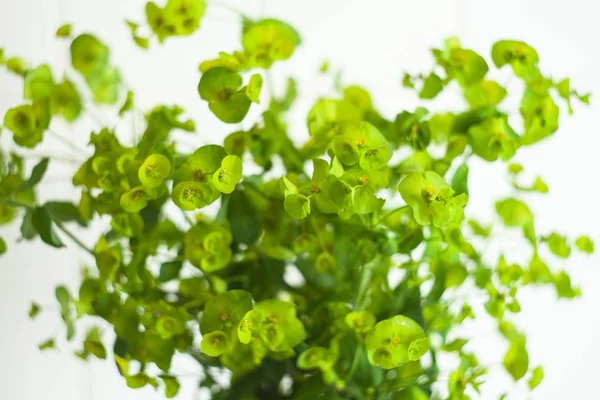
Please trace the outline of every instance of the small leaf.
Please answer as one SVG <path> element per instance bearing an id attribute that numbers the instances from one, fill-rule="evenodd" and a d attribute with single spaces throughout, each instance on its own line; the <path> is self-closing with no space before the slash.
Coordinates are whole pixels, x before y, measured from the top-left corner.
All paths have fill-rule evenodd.
<path id="1" fill-rule="evenodd" d="M 541 383 L 544 378 L 544 371 L 542 366 L 538 366 L 531 371 L 532 374 L 528 382 L 530 390 L 532 390 L 536 388 Z"/>
<path id="2" fill-rule="evenodd" d="M 46 350 L 56 349 L 56 345 L 54 339 L 49 339 L 43 342 L 38 345 L 39 350 L 43 351 Z"/>
<path id="3" fill-rule="evenodd" d="M 458 194 L 463 194 L 461 193 L 469 194 L 468 187 L 468 180 L 469 168 L 467 164 L 463 164 L 458 167 L 452 179 L 451 184 L 452 189 Z"/>
<path id="4" fill-rule="evenodd" d="M 431 73 L 424 81 L 423 87 L 418 96 L 422 99 L 433 99 L 442 91 L 444 87 L 442 79 L 435 73 Z"/>
<path id="5" fill-rule="evenodd" d="M 32 219 L 33 211 L 30 209 L 28 209 L 23 217 L 23 220 L 20 229 L 23 238 L 27 240 L 33 239 L 37 234 L 37 229 L 33 226 Z"/>
<path id="6" fill-rule="evenodd" d="M 54 202 L 49 202 L 44 205 L 48 210 L 53 220 L 53 221 L 68 222 L 76 222 L 83 227 L 87 226 L 87 222 L 82 217 L 78 207 L 74 204 L 70 202 L 56 201 L 52 201 Z"/>
<path id="7" fill-rule="evenodd" d="M 158 282 L 164 283 L 173 279 L 177 278 L 182 267 L 182 263 L 178 261 L 174 261 L 172 262 L 168 262 L 161 264 L 158 278 Z"/>
<path id="8" fill-rule="evenodd" d="M 37 185 L 42 179 L 48 167 L 49 163 L 49 158 L 43 158 L 39 163 L 35 165 L 33 169 L 30 177 L 19 189 L 20 191 L 24 191 Z"/>
<path id="9" fill-rule="evenodd" d="M 515 381 L 517 381 L 524 377 L 528 370 L 529 360 L 525 341 L 522 337 L 517 339 L 512 340 L 509 348 L 503 361 L 504 368 L 508 371 Z"/>
<path id="10" fill-rule="evenodd" d="M 123 116 L 126 112 L 130 111 L 133 109 L 134 101 L 134 93 L 130 91 L 128 91 L 126 98 L 126 99 L 123 105 L 120 109 L 118 114 L 119 116 Z"/>
<path id="11" fill-rule="evenodd" d="M 41 308 L 36 302 L 32 303 L 28 314 L 29 316 L 29 318 L 33 319 L 38 315 L 41 310 Z"/>
<path id="12" fill-rule="evenodd" d="M 552 233 L 546 240 L 549 248 L 552 253 L 557 256 L 563 258 L 568 258 L 571 253 L 571 248 L 567 242 L 566 238 L 556 233 Z"/>
<path id="13" fill-rule="evenodd" d="M 65 24 L 58 28 L 58 29 L 56 32 L 56 37 L 59 37 L 63 38 L 71 36 L 72 26 L 71 24 Z"/>
<path id="14" fill-rule="evenodd" d="M 581 236 L 577 238 L 575 243 L 579 251 L 591 254 L 594 252 L 594 242 L 587 236 Z"/>
<path id="15" fill-rule="evenodd" d="M 523 227 L 529 224 L 533 223 L 534 217 L 528 206 L 524 203 L 515 199 L 510 198 L 496 202 L 496 210 L 498 214 L 502 219 L 505 225 L 509 227 Z"/>
<path id="16" fill-rule="evenodd" d="M 246 93 L 249 99 L 257 104 L 260 104 L 260 100 L 259 98 L 263 84 L 263 80 L 261 74 L 253 74 L 251 77 L 249 82 L 246 88 Z"/>

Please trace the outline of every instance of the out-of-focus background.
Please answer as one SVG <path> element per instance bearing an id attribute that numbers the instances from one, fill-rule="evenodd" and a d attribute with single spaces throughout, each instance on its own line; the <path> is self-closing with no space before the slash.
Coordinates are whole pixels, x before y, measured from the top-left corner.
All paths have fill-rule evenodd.
<path id="1" fill-rule="evenodd" d="M 330 92 L 330 82 L 317 73 L 321 61 L 329 60 L 334 70 L 343 69 L 342 82 L 360 84 L 371 90 L 376 105 L 387 115 L 416 106 L 417 96 L 401 88 L 402 71 L 425 72 L 433 65 L 428 48 L 442 45 L 445 37 L 457 35 L 464 46 L 489 57 L 491 46 L 497 39 L 524 39 L 539 51 L 542 68 L 558 78 L 569 76 L 574 87 L 600 94 L 600 53 L 598 49 L 600 5 L 590 0 L 503 0 L 266 0 L 208 1 L 209 6 L 200 31 L 192 37 L 169 39 L 161 46 L 152 41 L 150 53 L 135 47 L 124 19 L 143 21 L 145 0 L 0 0 L 0 45 L 7 55 L 20 55 L 34 65 L 47 61 L 59 71 L 69 65 L 68 44 L 54 38 L 54 32 L 63 23 L 72 22 L 75 33 L 92 32 L 111 47 L 111 61 L 120 68 L 126 84 L 136 91 L 137 108 L 146 109 L 156 104 L 180 104 L 197 123 L 198 134 L 181 137 L 192 147 L 220 141 L 232 128 L 217 122 L 197 96 L 198 62 L 239 47 L 240 26 L 238 17 L 224 6 L 228 4 L 252 17 L 273 16 L 287 21 L 299 29 L 304 43 L 291 60 L 276 64 L 272 80 L 281 87 L 290 73 L 298 78 L 300 93 L 298 111 L 292 115 L 292 133 L 299 141 L 307 136 L 304 117 L 315 98 Z M 52 335 L 64 336 L 54 295 L 55 284 L 78 285 L 80 268 L 93 260 L 73 248 L 56 250 L 39 243 L 13 243 L 19 237 L 18 226 L 0 228 L 10 248 L 0 260 L 0 400 L 33 400 L 163 399 L 162 394 L 151 389 L 130 390 L 112 362 L 92 360 L 88 364 L 74 357 L 61 339 L 58 343 L 62 351 L 39 352 L 36 345 Z M 523 311 L 515 319 L 529 336 L 530 364 L 544 364 L 546 380 L 531 396 L 523 384 L 514 385 L 500 365 L 507 346 L 486 319 L 462 328 L 475 338 L 468 346 L 480 352 L 482 361 L 491 367 L 491 376 L 483 387 L 482 400 L 493 399 L 508 390 L 507 400 L 599 399 L 598 364 L 600 357 L 600 279 L 599 256 L 574 255 L 565 266 L 582 289 L 584 296 L 574 301 L 557 301 L 553 289 L 525 290 L 520 296 Z M 598 208 L 599 104 L 592 95 L 592 107 L 577 106 L 575 117 L 561 113 L 561 129 L 554 137 L 533 148 L 521 150 L 516 159 L 525 165 L 528 176 L 542 175 L 550 187 L 550 194 L 527 198 L 535 213 L 539 232 L 558 231 L 573 237 L 584 232 L 600 241 L 600 212 Z M 468 213 L 492 221 L 493 199 L 509 193 L 502 165 L 474 162 Z M 50 138 L 35 155 L 60 154 L 66 161 L 52 166 L 40 194 L 47 199 L 77 199 L 77 192 L 67 183 L 73 170 L 70 160 L 83 158 Z M 183 377 L 183 386 L 177 398 L 188 400 L 203 398 L 196 389 L 199 370 L 192 361 L 177 358 L 172 370 Z M 22 100 L 22 80 L 0 69 L 0 115 Z M 528 249 L 509 233 L 490 247 L 492 256 L 504 251 L 510 261 L 526 261 Z M 93 120 L 84 120 L 73 126 L 53 123 L 53 129 L 83 145 L 91 130 L 98 127 Z M 26 314 L 33 299 L 46 308 L 39 318 L 31 322 Z M 445 93 L 436 108 L 453 107 L 459 100 L 458 93 Z M 118 124 L 122 137 L 143 122 L 139 119 Z M 116 124 L 115 109 L 101 115 L 112 125 Z M 92 245 L 94 234 L 81 234 L 81 240 Z M 9 146 L 10 140 L 2 139 L 1 146 Z"/>

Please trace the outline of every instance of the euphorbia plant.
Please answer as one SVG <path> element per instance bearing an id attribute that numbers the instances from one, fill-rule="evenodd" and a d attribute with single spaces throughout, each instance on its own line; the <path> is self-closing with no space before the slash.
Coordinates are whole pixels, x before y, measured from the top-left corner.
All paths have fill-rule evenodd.
<path id="1" fill-rule="evenodd" d="M 4 126 L 14 142 L 0 152 L 0 224 L 20 223 L 23 240 L 40 240 L 55 248 L 78 245 L 90 254 L 79 290 L 55 289 L 68 340 L 78 342 L 77 357 L 113 358 L 129 388 L 160 387 L 170 399 L 180 387 L 170 363 L 175 352 L 190 355 L 205 368 L 200 381 L 216 399 L 468 399 L 478 392 L 488 370 L 466 346 L 469 338 L 456 337 L 454 328 L 467 319 L 493 317 L 509 346 L 503 364 L 516 382 L 526 378 L 532 391 L 543 379 L 542 367 L 529 364 L 525 335 L 511 322 L 511 315 L 521 310 L 516 293 L 526 285 L 553 285 L 559 298 L 579 296 L 566 271 L 553 268 L 546 249 L 558 258 L 568 258 L 573 248 L 590 254 L 595 246 L 589 237 L 567 238 L 556 232 L 536 232 L 533 213 L 525 202 L 529 193 L 549 191 L 541 177 L 529 184 L 522 183 L 522 166 L 511 161 L 521 147 L 534 145 L 558 131 L 559 101 L 565 101 L 570 112 L 572 98 L 588 103 L 590 97 L 572 90 L 568 79 L 554 80 L 541 72 L 537 52 L 526 43 L 506 39 L 493 44 L 490 62 L 452 38 L 433 51 L 434 68 L 425 74 L 405 74 L 402 83 L 424 101 L 422 107 L 387 116 L 379 112 L 366 89 L 336 81 L 336 92 L 316 100 L 307 116 L 307 137 L 289 138 L 286 117 L 296 98 L 296 82 L 290 78 L 283 98 L 262 92 L 271 65 L 290 59 L 302 39 L 291 25 L 276 19 L 252 20 L 243 16 L 241 46 L 201 62 L 197 97 L 226 125 L 245 121 L 251 107 L 261 111 L 250 130 L 234 130 L 223 140 L 185 152 L 171 134 L 178 129 L 195 133 L 195 124 L 178 105 L 158 105 L 147 112 L 144 132 L 128 132 L 101 125 L 92 133 L 86 150 L 94 153 L 73 173 L 72 184 L 82 192 L 79 200 L 37 201 L 35 192 L 53 158 L 44 158 L 32 167 L 22 159 L 26 148 L 43 147 L 53 120 L 62 119 L 73 124 L 91 109 L 82 105 L 82 96 L 94 98 L 95 106 L 117 107 L 120 118 L 135 110 L 134 93 L 125 88 L 108 48 L 98 37 L 63 26 L 56 35 L 70 42 L 71 65 L 62 79 L 47 65 L 32 66 L 0 51 L 0 63 L 24 80 L 24 102 L 5 112 Z M 502 228 L 469 217 L 469 173 L 469 162 L 474 158 L 505 165 L 514 193 L 494 203 L 502 226 L 522 231 L 524 241 L 531 245 L 530 263 L 513 264 L 509 253 L 492 262 L 482 249 Z M 138 45 L 146 50 L 198 31 L 206 6 L 203 0 L 169 0 L 164 4 L 147 3 L 145 19 L 151 33 L 145 36 L 137 23 L 127 22 Z M 426 107 L 444 89 L 461 93 L 465 101 L 450 110 L 433 114 Z M 510 69 L 524 89 L 512 94 L 488 76 L 490 67 Z M 102 235 L 89 248 L 75 232 L 98 218 L 107 222 Z M 440 381 L 439 352 L 450 353 L 460 361 L 447 380 Z M 481 311 L 453 293 L 465 285 L 486 300 Z M 517 111 L 504 106 L 502 100 L 510 94 L 522 98 Z M 219 385 L 214 374 L 230 369 L 230 385 Z M 99 322 L 78 335 L 83 317 Z M 400 282 L 392 285 L 387 275 L 400 272 Z M 39 345 L 43 350 L 56 347 L 53 338 Z M 113 329 L 117 340 L 107 342 L 104 332 Z M 33 318 L 41 309 L 34 302 L 29 315 Z M 249 164 L 258 174 L 243 173 Z M 216 202 L 213 213 L 202 209 Z"/>

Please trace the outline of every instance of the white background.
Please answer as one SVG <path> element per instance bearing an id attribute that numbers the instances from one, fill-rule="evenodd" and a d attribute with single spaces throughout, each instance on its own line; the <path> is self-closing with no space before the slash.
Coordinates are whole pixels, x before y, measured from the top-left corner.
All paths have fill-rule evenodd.
<path id="1" fill-rule="evenodd" d="M 486 55 L 496 39 L 513 38 L 527 41 L 538 50 L 544 70 L 557 77 L 570 76 L 574 87 L 600 94 L 599 10 L 595 0 L 506 0 L 502 2 L 487 0 L 241 0 L 229 3 L 255 17 L 262 15 L 280 17 L 300 29 L 304 44 L 291 60 L 274 68 L 274 81 L 281 84 L 289 73 L 299 77 L 301 97 L 292 132 L 300 140 L 306 137 L 304 115 L 314 98 L 328 92 L 329 82 L 316 73 L 321 60 L 328 59 L 334 68 L 344 69 L 344 82 L 364 85 L 372 91 L 376 103 L 388 117 L 399 110 L 415 108 L 416 97 L 399 87 L 402 71 L 423 72 L 433 65 L 427 48 L 441 45 L 446 36 L 458 35 L 464 46 Z M 234 14 L 216 6 L 210 7 L 201 31 L 190 38 L 168 40 L 163 47 L 153 43 L 153 52 L 145 53 L 133 45 L 123 19 L 142 20 L 144 0 L 0 0 L 0 44 L 8 55 L 20 55 L 34 64 L 48 62 L 60 70 L 68 64 L 67 46 L 52 37 L 60 24 L 72 21 L 76 33 L 88 31 L 96 34 L 112 48 L 112 60 L 121 70 L 128 85 L 135 89 L 139 108 L 146 109 L 155 104 L 181 104 L 196 121 L 199 133 L 183 138 L 192 147 L 220 140 L 231 128 L 218 123 L 197 96 L 198 62 L 239 47 L 239 25 Z M 62 352 L 38 353 L 37 344 L 53 334 L 64 337 L 53 295 L 55 285 L 61 282 L 76 288 L 80 267 L 90 260 L 86 254 L 73 250 L 54 250 L 37 243 L 13 244 L 18 236 L 18 227 L 1 227 L 0 232 L 7 240 L 11 251 L 0 259 L 0 400 L 58 399 L 64 400 L 127 399 L 162 399 L 161 394 L 149 389 L 134 391 L 127 388 L 112 362 L 93 361 L 87 364 L 75 358 L 61 340 Z M 546 381 L 529 397 L 523 385 L 514 385 L 499 365 L 506 346 L 487 321 L 465 327 L 475 336 L 470 348 L 478 350 L 492 372 L 481 399 L 495 399 L 502 390 L 510 391 L 509 399 L 559 400 L 565 398 L 591 400 L 600 398 L 598 380 L 600 282 L 599 257 L 575 256 L 567 262 L 575 283 L 582 285 L 583 298 L 569 302 L 556 301 L 552 289 L 525 291 L 520 297 L 524 310 L 516 319 L 528 334 L 531 365 L 544 364 Z M 592 108 L 576 107 L 576 116 L 561 115 L 561 129 L 550 141 L 520 152 L 516 160 L 525 164 L 528 176 L 542 175 L 549 185 L 550 195 L 531 197 L 539 232 L 559 231 L 571 236 L 586 233 L 600 240 L 600 213 L 598 209 L 598 117 L 600 109 L 592 96 Z M 502 166 L 478 162 L 471 180 L 470 213 L 491 220 L 494 198 L 508 194 Z M 44 198 L 75 199 L 78 194 L 65 183 L 72 168 L 67 162 L 52 166 L 41 194 Z M 21 79 L 0 70 L 0 115 L 22 99 Z M 196 399 L 195 380 L 199 373 L 194 364 L 178 359 L 173 370 L 186 378 L 178 399 Z M 523 261 L 529 253 L 516 237 L 507 234 L 489 249 L 495 255 L 503 249 L 509 260 Z M 52 128 L 82 144 L 96 124 L 86 119 L 73 127 L 57 124 Z M 34 154 L 52 153 L 71 158 L 82 158 L 51 139 Z M 31 300 L 50 305 L 35 322 L 28 320 L 27 313 Z M 124 138 L 136 124 L 131 119 L 118 126 Z M 444 94 L 441 106 L 456 106 L 457 95 Z M 114 110 L 108 110 L 105 118 L 115 124 Z M 91 245 L 94 235 L 82 234 L 82 239 Z M 554 261 L 556 267 L 566 266 L 564 262 Z"/>

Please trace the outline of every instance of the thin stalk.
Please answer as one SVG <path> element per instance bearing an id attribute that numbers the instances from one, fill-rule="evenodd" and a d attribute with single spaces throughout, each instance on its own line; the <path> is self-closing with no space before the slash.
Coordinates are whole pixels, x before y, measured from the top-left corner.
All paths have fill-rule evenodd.
<path id="1" fill-rule="evenodd" d="M 53 221 L 59 230 L 60 230 L 66 235 L 82 249 L 91 255 L 95 257 L 95 253 L 88 247 L 84 244 L 60 222 L 53 219 Z M 34 207 L 24 203 L 17 201 L 9 199 L 0 199 L 0 204 L 5 204 L 14 207 L 21 207 L 30 210 L 34 209 Z"/>
<path id="2" fill-rule="evenodd" d="M 72 233 L 62 224 L 62 222 L 54 220 L 54 222 L 59 230 L 60 230 L 66 235 L 76 244 L 83 250 L 85 251 L 94 257 L 95 257 L 95 253 L 88 247 L 82 242 Z"/>
<path id="3" fill-rule="evenodd" d="M 359 361 L 363 351 L 363 347 L 362 343 L 358 343 L 356 351 L 349 371 L 345 381 L 350 382 L 358 366 Z"/>
<path id="4" fill-rule="evenodd" d="M 196 225 L 196 224 L 192 218 L 188 215 L 186 211 L 182 210 L 181 209 L 182 214 L 187 222 L 192 226 L 192 227 Z"/>
<path id="5" fill-rule="evenodd" d="M 71 141 L 65 137 L 52 130 L 48 130 L 48 133 L 55 138 L 65 145 L 67 147 L 71 149 L 79 152 L 84 155 L 89 156 L 89 154 L 84 150 Z"/>
<path id="6" fill-rule="evenodd" d="M 354 310 L 357 311 L 361 311 L 365 306 L 366 299 L 366 295 L 371 278 L 372 270 L 373 267 L 380 262 L 381 256 L 377 255 L 374 259 L 367 263 L 362 266 L 361 276 L 359 286 L 358 293 L 356 298 Z"/>

